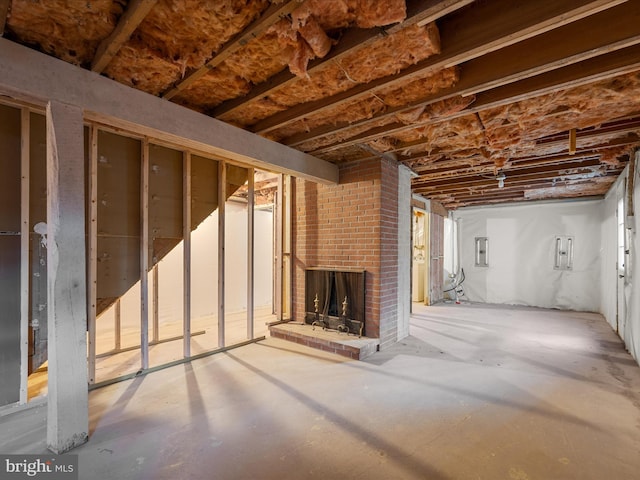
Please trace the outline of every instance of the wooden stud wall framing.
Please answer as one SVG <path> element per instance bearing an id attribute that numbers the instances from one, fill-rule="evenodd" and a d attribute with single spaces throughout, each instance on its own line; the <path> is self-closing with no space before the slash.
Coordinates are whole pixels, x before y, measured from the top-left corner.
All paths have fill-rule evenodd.
<path id="1" fill-rule="evenodd" d="M 29 121 L 30 113 L 27 108 L 21 108 L 21 203 L 20 258 L 21 263 L 20 274 L 20 348 L 21 361 L 19 404 L 25 404 L 28 400 L 28 391 L 27 384 L 28 380 L 29 320 L 29 281 L 30 273 L 29 236 L 30 230 L 29 226 L 30 200 L 30 125 Z"/>
<path id="2" fill-rule="evenodd" d="M 184 358 L 191 358 L 191 353 L 190 343 L 191 335 L 191 220 L 191 203 L 192 199 L 191 186 L 191 153 L 187 151 L 183 155 L 183 259 L 183 336 L 184 340 L 183 347 L 183 352 Z"/>
<path id="3" fill-rule="evenodd" d="M 89 259 L 87 284 L 88 324 L 88 382 L 90 385 L 95 383 L 96 368 L 95 360 L 96 356 L 96 332 L 97 300 L 97 226 L 98 168 L 98 126 L 92 125 L 90 129 L 89 187 L 89 195 L 90 199 L 89 208 L 89 228 L 88 237 Z"/>
<path id="4" fill-rule="evenodd" d="M 148 334 L 149 312 L 149 287 L 148 283 L 149 259 L 149 169 L 149 140 L 145 136 L 143 143 L 141 169 L 141 234 L 140 257 L 140 278 L 141 300 L 141 369 L 146 371 L 149 367 L 149 341 Z"/>
<path id="5" fill-rule="evenodd" d="M 225 215 L 227 166 L 225 161 L 219 161 L 218 166 L 219 170 L 218 175 L 218 265 L 218 346 L 222 349 L 225 345 Z"/>

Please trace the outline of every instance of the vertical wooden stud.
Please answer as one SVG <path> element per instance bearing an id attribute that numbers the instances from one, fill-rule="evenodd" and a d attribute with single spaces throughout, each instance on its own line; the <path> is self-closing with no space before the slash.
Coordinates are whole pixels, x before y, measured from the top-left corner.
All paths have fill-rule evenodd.
<path id="1" fill-rule="evenodd" d="M 190 342 L 191 340 L 191 221 L 192 223 L 191 214 L 191 155 L 188 151 L 183 153 L 183 261 L 183 333 L 184 339 L 183 350 L 184 358 L 190 358 L 191 354 Z"/>
<path id="2" fill-rule="evenodd" d="M 148 282 L 149 260 L 149 151 L 149 140 L 145 136 L 143 143 L 141 169 L 141 234 L 140 257 L 140 277 L 141 299 L 141 369 L 144 370 L 148 369 L 149 363 L 149 338 L 148 334 L 149 312 L 149 287 Z"/>
<path id="3" fill-rule="evenodd" d="M 248 173 L 247 222 L 248 220 L 247 257 L 247 339 L 253 339 L 254 335 L 254 217 L 255 197 L 254 199 L 255 187 L 255 168 L 249 168 Z"/>
<path id="4" fill-rule="evenodd" d="M 89 230 L 88 234 L 89 248 L 88 260 L 89 258 L 87 286 L 88 320 L 88 383 L 91 384 L 95 383 L 96 368 L 96 319 L 97 311 L 96 307 L 97 303 L 97 227 L 98 171 L 98 127 L 92 124 L 90 132 L 89 185 Z"/>
<path id="5" fill-rule="evenodd" d="M 152 321 L 153 325 L 152 329 L 153 333 L 152 339 L 152 343 L 155 344 L 159 342 L 159 270 L 158 265 L 154 265 L 152 268 L 153 285 L 152 292 L 152 306 L 153 310 L 152 315 Z"/>
<path id="6" fill-rule="evenodd" d="M 21 112 L 21 201 L 20 260 L 21 264 L 20 273 L 20 345 L 21 362 L 19 402 L 24 405 L 28 401 L 28 374 L 29 360 L 28 356 L 29 344 L 28 338 L 29 332 L 29 283 L 30 269 L 29 240 L 30 230 L 29 226 L 30 208 L 30 125 L 29 121 L 30 111 L 24 107 Z"/>
<path id="7" fill-rule="evenodd" d="M 219 172 L 218 177 L 219 180 L 218 191 L 219 196 L 218 201 L 218 346 L 222 349 L 225 345 L 225 215 L 226 193 L 226 163 L 223 161 L 218 161 Z"/>

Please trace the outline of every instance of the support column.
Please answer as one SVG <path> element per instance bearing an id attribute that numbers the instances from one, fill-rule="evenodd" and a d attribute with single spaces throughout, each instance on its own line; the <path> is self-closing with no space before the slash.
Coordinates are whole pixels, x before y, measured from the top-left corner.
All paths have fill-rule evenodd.
<path id="1" fill-rule="evenodd" d="M 87 313 L 86 280 L 85 211 L 85 164 L 84 160 L 83 115 L 81 108 L 51 101 L 47 106 L 46 117 L 47 129 L 47 266 L 48 316 L 48 395 L 47 446 L 53 452 L 62 453 L 86 442 L 88 438 L 87 342 L 86 337 Z"/>

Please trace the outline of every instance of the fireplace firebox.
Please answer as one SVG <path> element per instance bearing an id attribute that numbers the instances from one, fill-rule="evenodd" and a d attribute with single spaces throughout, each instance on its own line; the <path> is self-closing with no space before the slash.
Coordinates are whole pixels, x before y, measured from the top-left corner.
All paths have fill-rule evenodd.
<path id="1" fill-rule="evenodd" d="M 344 270 L 325 268 L 308 268 L 305 273 L 305 323 L 325 329 L 331 329 L 360 336 L 365 335 L 365 270 Z"/>

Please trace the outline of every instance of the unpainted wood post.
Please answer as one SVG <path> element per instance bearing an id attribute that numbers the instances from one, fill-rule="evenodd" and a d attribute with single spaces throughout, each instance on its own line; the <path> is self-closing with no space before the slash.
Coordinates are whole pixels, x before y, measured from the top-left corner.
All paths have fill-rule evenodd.
<path id="1" fill-rule="evenodd" d="M 183 350 L 184 358 L 190 358 L 191 354 L 191 283 L 191 201 L 191 155 L 189 151 L 183 153 L 183 256 L 183 338 L 184 336 Z"/>
<path id="2" fill-rule="evenodd" d="M 222 349 L 225 345 L 225 217 L 226 195 L 226 173 L 227 167 L 225 161 L 219 161 L 218 166 L 219 170 L 218 179 L 218 346 Z"/>
<path id="3" fill-rule="evenodd" d="M 149 256 L 149 142 L 146 136 L 143 141 L 141 169 L 141 224 L 140 265 L 141 312 L 141 369 L 144 370 L 148 369 L 149 363 L 149 341 L 148 334 L 149 312 L 149 290 L 148 286 Z"/>
<path id="4" fill-rule="evenodd" d="M 47 446 L 53 452 L 62 453 L 86 442 L 88 437 L 87 341 L 86 336 L 87 314 L 85 223 L 85 198 L 83 116 L 83 109 L 51 100 L 46 108 L 47 142 L 47 260 L 48 320 L 48 371 Z"/>
<path id="5" fill-rule="evenodd" d="M 247 260 L 247 339 L 253 339 L 254 335 L 254 222 L 255 214 L 254 210 L 255 202 L 254 194 L 255 190 L 255 168 L 248 168 L 248 198 L 247 207 L 248 217 Z"/>
<path id="6" fill-rule="evenodd" d="M 20 381 L 19 404 L 25 404 L 28 400 L 28 378 L 29 360 L 28 356 L 29 346 L 29 288 L 30 266 L 29 258 L 30 210 L 30 111 L 24 107 L 21 111 L 21 203 L 20 260 L 21 264 L 20 275 L 20 351 L 21 358 L 20 363 Z"/>

